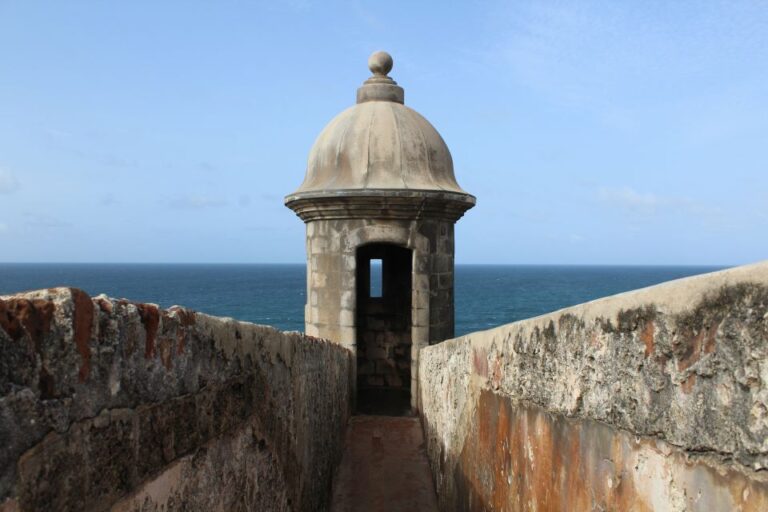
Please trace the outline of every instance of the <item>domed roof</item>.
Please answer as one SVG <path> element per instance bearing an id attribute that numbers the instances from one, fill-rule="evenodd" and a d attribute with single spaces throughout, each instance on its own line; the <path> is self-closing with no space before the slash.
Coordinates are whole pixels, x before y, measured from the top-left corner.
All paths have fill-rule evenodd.
<path id="1" fill-rule="evenodd" d="M 369 60 L 369 67 L 374 74 L 357 91 L 357 104 L 339 114 L 321 132 L 310 152 L 305 179 L 297 191 L 286 197 L 286 203 L 309 197 L 380 195 L 408 192 L 421 196 L 436 194 L 466 203 L 474 204 L 474 197 L 466 193 L 458 184 L 455 178 L 451 154 L 439 133 L 424 117 L 404 105 L 404 91 L 387 74 L 392 68 L 392 58 L 384 52 L 375 52 Z"/>

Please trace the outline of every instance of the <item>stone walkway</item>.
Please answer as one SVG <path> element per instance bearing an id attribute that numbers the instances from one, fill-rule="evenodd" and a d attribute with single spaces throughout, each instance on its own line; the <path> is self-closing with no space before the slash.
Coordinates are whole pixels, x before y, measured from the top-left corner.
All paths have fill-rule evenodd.
<path id="1" fill-rule="evenodd" d="M 424 440 L 419 418 L 413 417 L 356 416 L 351 419 L 346 436 L 343 458 L 333 484 L 332 512 L 418 512 L 437 512 L 437 501 L 425 450 Z"/>

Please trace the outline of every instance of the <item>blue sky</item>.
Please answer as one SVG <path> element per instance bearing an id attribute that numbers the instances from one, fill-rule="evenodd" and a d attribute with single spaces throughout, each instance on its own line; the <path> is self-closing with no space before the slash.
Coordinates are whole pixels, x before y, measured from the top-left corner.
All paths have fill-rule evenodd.
<path id="1" fill-rule="evenodd" d="M 385 49 L 395 57 L 392 77 L 406 89 L 406 103 L 430 119 L 451 148 L 459 183 L 479 201 L 457 225 L 457 263 L 663 264 L 740 264 L 768 257 L 768 2 L 334 2 L 56 1 L 0 0 L 0 261 L 71 262 L 302 262 L 305 258 L 303 224 L 281 201 L 301 183 L 310 146 L 326 122 L 354 102 L 356 88 L 367 78 L 366 59 L 373 50 Z"/>

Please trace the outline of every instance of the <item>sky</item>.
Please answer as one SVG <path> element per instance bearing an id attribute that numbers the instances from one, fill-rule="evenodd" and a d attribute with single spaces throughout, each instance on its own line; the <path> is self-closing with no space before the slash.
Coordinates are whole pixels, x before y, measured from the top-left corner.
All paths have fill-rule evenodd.
<path id="1" fill-rule="evenodd" d="M 392 76 L 405 90 L 406 104 L 426 117 L 442 135 L 452 152 L 457 180 L 478 202 L 456 226 L 456 263 L 737 265 L 768 258 L 768 1 L 505 2 L 406 2 L 110 1 L 0 0 L 0 262 L 144 262 L 299 263 L 305 260 L 304 225 L 282 202 L 301 183 L 313 140 L 334 116 L 354 103 L 356 89 L 370 75 L 366 63 L 371 52 L 384 49 L 394 56 Z"/>

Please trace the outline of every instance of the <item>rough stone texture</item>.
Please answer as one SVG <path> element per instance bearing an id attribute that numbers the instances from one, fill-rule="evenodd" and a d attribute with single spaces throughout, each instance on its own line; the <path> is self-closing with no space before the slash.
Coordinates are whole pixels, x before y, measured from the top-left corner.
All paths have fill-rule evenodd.
<path id="1" fill-rule="evenodd" d="M 322 510 L 329 496 L 332 470 L 340 457 L 341 439 L 349 415 L 351 354 L 340 346 L 295 333 L 284 333 L 268 327 L 212 317 L 177 307 L 165 311 L 152 304 L 139 304 L 100 296 L 93 299 L 77 289 L 51 289 L 0 298 L 0 501 L 3 510 L 105 510 L 115 506 L 120 510 Z"/>
<path id="2" fill-rule="evenodd" d="M 159 510 L 242 511 L 254 511 L 287 512 L 295 509 L 291 504 L 291 494 L 284 481 L 280 469 L 280 461 L 267 445 L 257 421 L 249 421 L 241 428 L 204 446 L 194 454 L 185 456 L 172 463 L 158 476 L 127 497 L 112 506 L 113 512 L 146 512 Z M 305 507 L 306 511 L 320 508 Z"/>
<path id="3" fill-rule="evenodd" d="M 441 508 L 448 510 L 591 509 L 766 510 L 768 491 L 768 262 L 680 280 L 596 301 L 456 339 L 423 349 L 420 361 L 420 406 Z"/>

